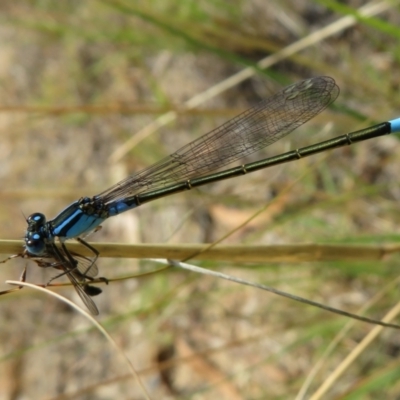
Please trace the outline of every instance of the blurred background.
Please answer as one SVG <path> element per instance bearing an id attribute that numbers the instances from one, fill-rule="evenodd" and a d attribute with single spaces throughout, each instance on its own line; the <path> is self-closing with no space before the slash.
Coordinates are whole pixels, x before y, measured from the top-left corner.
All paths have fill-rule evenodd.
<path id="1" fill-rule="evenodd" d="M 21 239 L 24 233 L 26 216 L 39 211 L 52 218 L 73 200 L 99 193 L 126 176 L 153 163 L 291 83 L 317 75 L 331 75 L 342 89 L 336 104 L 286 138 L 246 160 L 251 161 L 308 145 L 399 116 L 400 13 L 398 1 L 356 1 L 179 0 L 19 1 L 3 0 L 0 5 L 0 239 Z M 248 287 L 182 271 L 169 270 L 143 276 L 161 267 L 147 261 L 100 258 L 98 264 L 101 275 L 111 279 L 134 274 L 137 278 L 102 286 L 104 293 L 94 299 L 101 313 L 98 318 L 136 368 L 152 399 L 367 399 L 400 397 L 399 333 L 388 328 L 367 345 L 340 376 L 332 374 L 374 327 Z M 158 200 L 105 222 L 102 230 L 90 237 L 90 241 L 163 244 L 210 243 L 227 234 L 224 244 L 266 245 L 312 243 L 381 245 L 395 243 L 400 239 L 399 191 L 400 150 L 396 136 L 380 138 Z M 54 299 L 26 289 L 0 298 L 0 399 L 141 399 L 145 396 L 116 351 L 82 316 Z M 377 260 L 345 262 L 239 263 L 205 260 L 192 263 L 277 288 L 357 314 L 368 303 L 367 316 L 380 319 L 398 302 L 398 255 Z M 18 278 L 24 266 L 28 266 L 28 282 L 44 283 L 56 274 L 21 259 L 0 264 L 0 291 L 9 288 L 3 281 Z M 154 124 L 172 110 L 176 117 L 154 130 Z M 57 291 L 81 305 L 72 287 Z M 201 97 L 211 87 L 219 92 L 212 98 Z M 196 96 L 201 96 L 193 109 L 185 103 Z M 318 394 L 318 389 L 331 379 L 333 384 Z M 258 211 L 256 218 L 236 229 Z"/>

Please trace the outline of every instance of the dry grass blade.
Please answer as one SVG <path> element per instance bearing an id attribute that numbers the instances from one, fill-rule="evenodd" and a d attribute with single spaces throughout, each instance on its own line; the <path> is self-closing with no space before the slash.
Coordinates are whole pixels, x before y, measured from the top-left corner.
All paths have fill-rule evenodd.
<path id="1" fill-rule="evenodd" d="M 309 397 L 310 400 L 318 400 L 324 397 L 329 389 L 333 386 L 351 365 L 365 350 L 374 340 L 378 338 L 379 334 L 383 332 L 383 326 L 376 326 L 368 334 L 351 352 L 337 367 L 323 383 L 314 394 Z M 400 301 L 386 314 L 382 320 L 383 321 L 387 322 L 391 321 L 395 318 L 400 314 Z"/>
<path id="2" fill-rule="evenodd" d="M 146 259 L 150 258 L 183 259 L 192 259 L 252 263 L 266 262 L 277 263 L 321 262 L 326 261 L 364 261 L 381 260 L 400 252 L 400 245 L 395 243 L 374 245 L 316 244 L 278 245 L 220 245 L 209 247 L 213 244 L 141 244 L 99 243 L 91 242 L 90 244 L 98 250 L 102 258 L 127 258 Z M 0 254 L 20 253 L 24 242 L 15 240 L 0 240 Z M 91 256 L 90 251 L 79 243 L 68 242 L 67 246 L 70 251 L 85 256 Z"/>
<path id="3" fill-rule="evenodd" d="M 340 342 L 346 338 L 350 330 L 354 327 L 356 320 L 351 320 L 346 325 L 335 337 L 323 353 L 319 360 L 317 361 L 305 380 L 300 390 L 297 395 L 295 400 L 302 400 L 306 398 L 306 394 L 312 382 L 315 378 L 317 374 L 321 369 L 323 365 L 328 359 L 329 355 L 333 353 L 334 349 L 337 347 Z M 391 282 L 387 285 L 381 290 L 359 310 L 360 314 L 365 312 L 385 296 L 390 290 L 398 285 L 400 281 L 400 276 L 399 278 Z M 328 389 L 328 385 L 324 390 L 319 389 L 318 392 L 323 393 Z M 335 373 L 336 377 L 339 376 Z M 387 317 L 386 315 L 383 320 Z"/>
<path id="4" fill-rule="evenodd" d="M 151 399 L 146 389 L 140 379 L 134 367 L 131 362 L 124 353 L 114 340 L 103 327 L 100 323 L 87 312 L 81 308 L 71 301 L 60 295 L 50 290 L 25 282 L 8 280 L 6 283 L 12 285 L 20 287 L 28 287 L 34 290 L 45 293 L 47 295 L 52 296 L 68 305 L 78 312 L 92 324 L 106 339 L 121 357 L 127 365 L 130 371 L 132 376 L 138 383 L 144 395 L 147 400 L 151 400 Z"/>

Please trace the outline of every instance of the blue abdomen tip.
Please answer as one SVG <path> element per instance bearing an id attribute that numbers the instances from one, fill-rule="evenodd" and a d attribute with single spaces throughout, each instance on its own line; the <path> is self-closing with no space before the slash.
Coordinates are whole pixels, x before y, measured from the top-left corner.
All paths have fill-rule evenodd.
<path id="1" fill-rule="evenodd" d="M 393 133 L 400 132 L 400 118 L 397 118 L 395 119 L 388 122 L 391 124 L 391 133 Z"/>

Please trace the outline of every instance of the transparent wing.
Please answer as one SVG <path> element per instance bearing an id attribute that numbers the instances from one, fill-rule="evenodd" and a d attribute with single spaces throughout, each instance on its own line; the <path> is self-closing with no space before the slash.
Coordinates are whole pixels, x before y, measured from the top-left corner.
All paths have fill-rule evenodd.
<path id="1" fill-rule="evenodd" d="M 62 271 L 62 273 L 51 279 L 50 282 L 55 279 L 63 275 L 67 276 L 79 296 L 92 315 L 98 315 L 99 313 L 97 307 L 91 298 L 89 293 L 94 293 L 89 285 L 98 272 L 97 264 L 94 264 L 92 259 L 71 252 L 71 254 L 76 262 L 76 264 L 72 264 L 61 248 L 54 249 L 55 244 L 49 245 L 47 251 L 48 253 L 45 258 L 40 258 L 30 257 L 37 265 L 43 268 L 53 268 Z M 96 294 L 100 294 L 98 290 Z"/>
<path id="2" fill-rule="evenodd" d="M 218 128 L 193 141 L 159 162 L 123 180 L 95 197 L 102 200 L 105 204 L 149 190 L 163 187 L 172 183 L 202 176 L 216 170 L 263 148 L 280 139 L 319 113 L 337 98 L 340 90 L 332 78 L 323 76 L 313 78 L 296 83 L 286 88 L 224 124 Z"/>

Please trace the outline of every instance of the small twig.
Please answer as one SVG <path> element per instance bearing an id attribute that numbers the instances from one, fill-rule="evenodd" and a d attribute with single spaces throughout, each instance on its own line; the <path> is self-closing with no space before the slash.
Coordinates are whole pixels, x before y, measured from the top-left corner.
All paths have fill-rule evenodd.
<path id="1" fill-rule="evenodd" d="M 331 307 L 311 300 L 287 293 L 275 288 L 260 284 L 255 283 L 219 272 L 198 267 L 193 265 L 172 260 L 153 259 L 153 261 L 164 264 L 168 263 L 173 266 L 188 270 L 194 272 L 219 278 L 266 291 L 286 298 L 322 309 L 329 312 L 354 319 L 374 325 L 379 325 L 384 327 L 388 327 L 400 330 L 400 325 L 392 324 L 362 316 Z"/>

